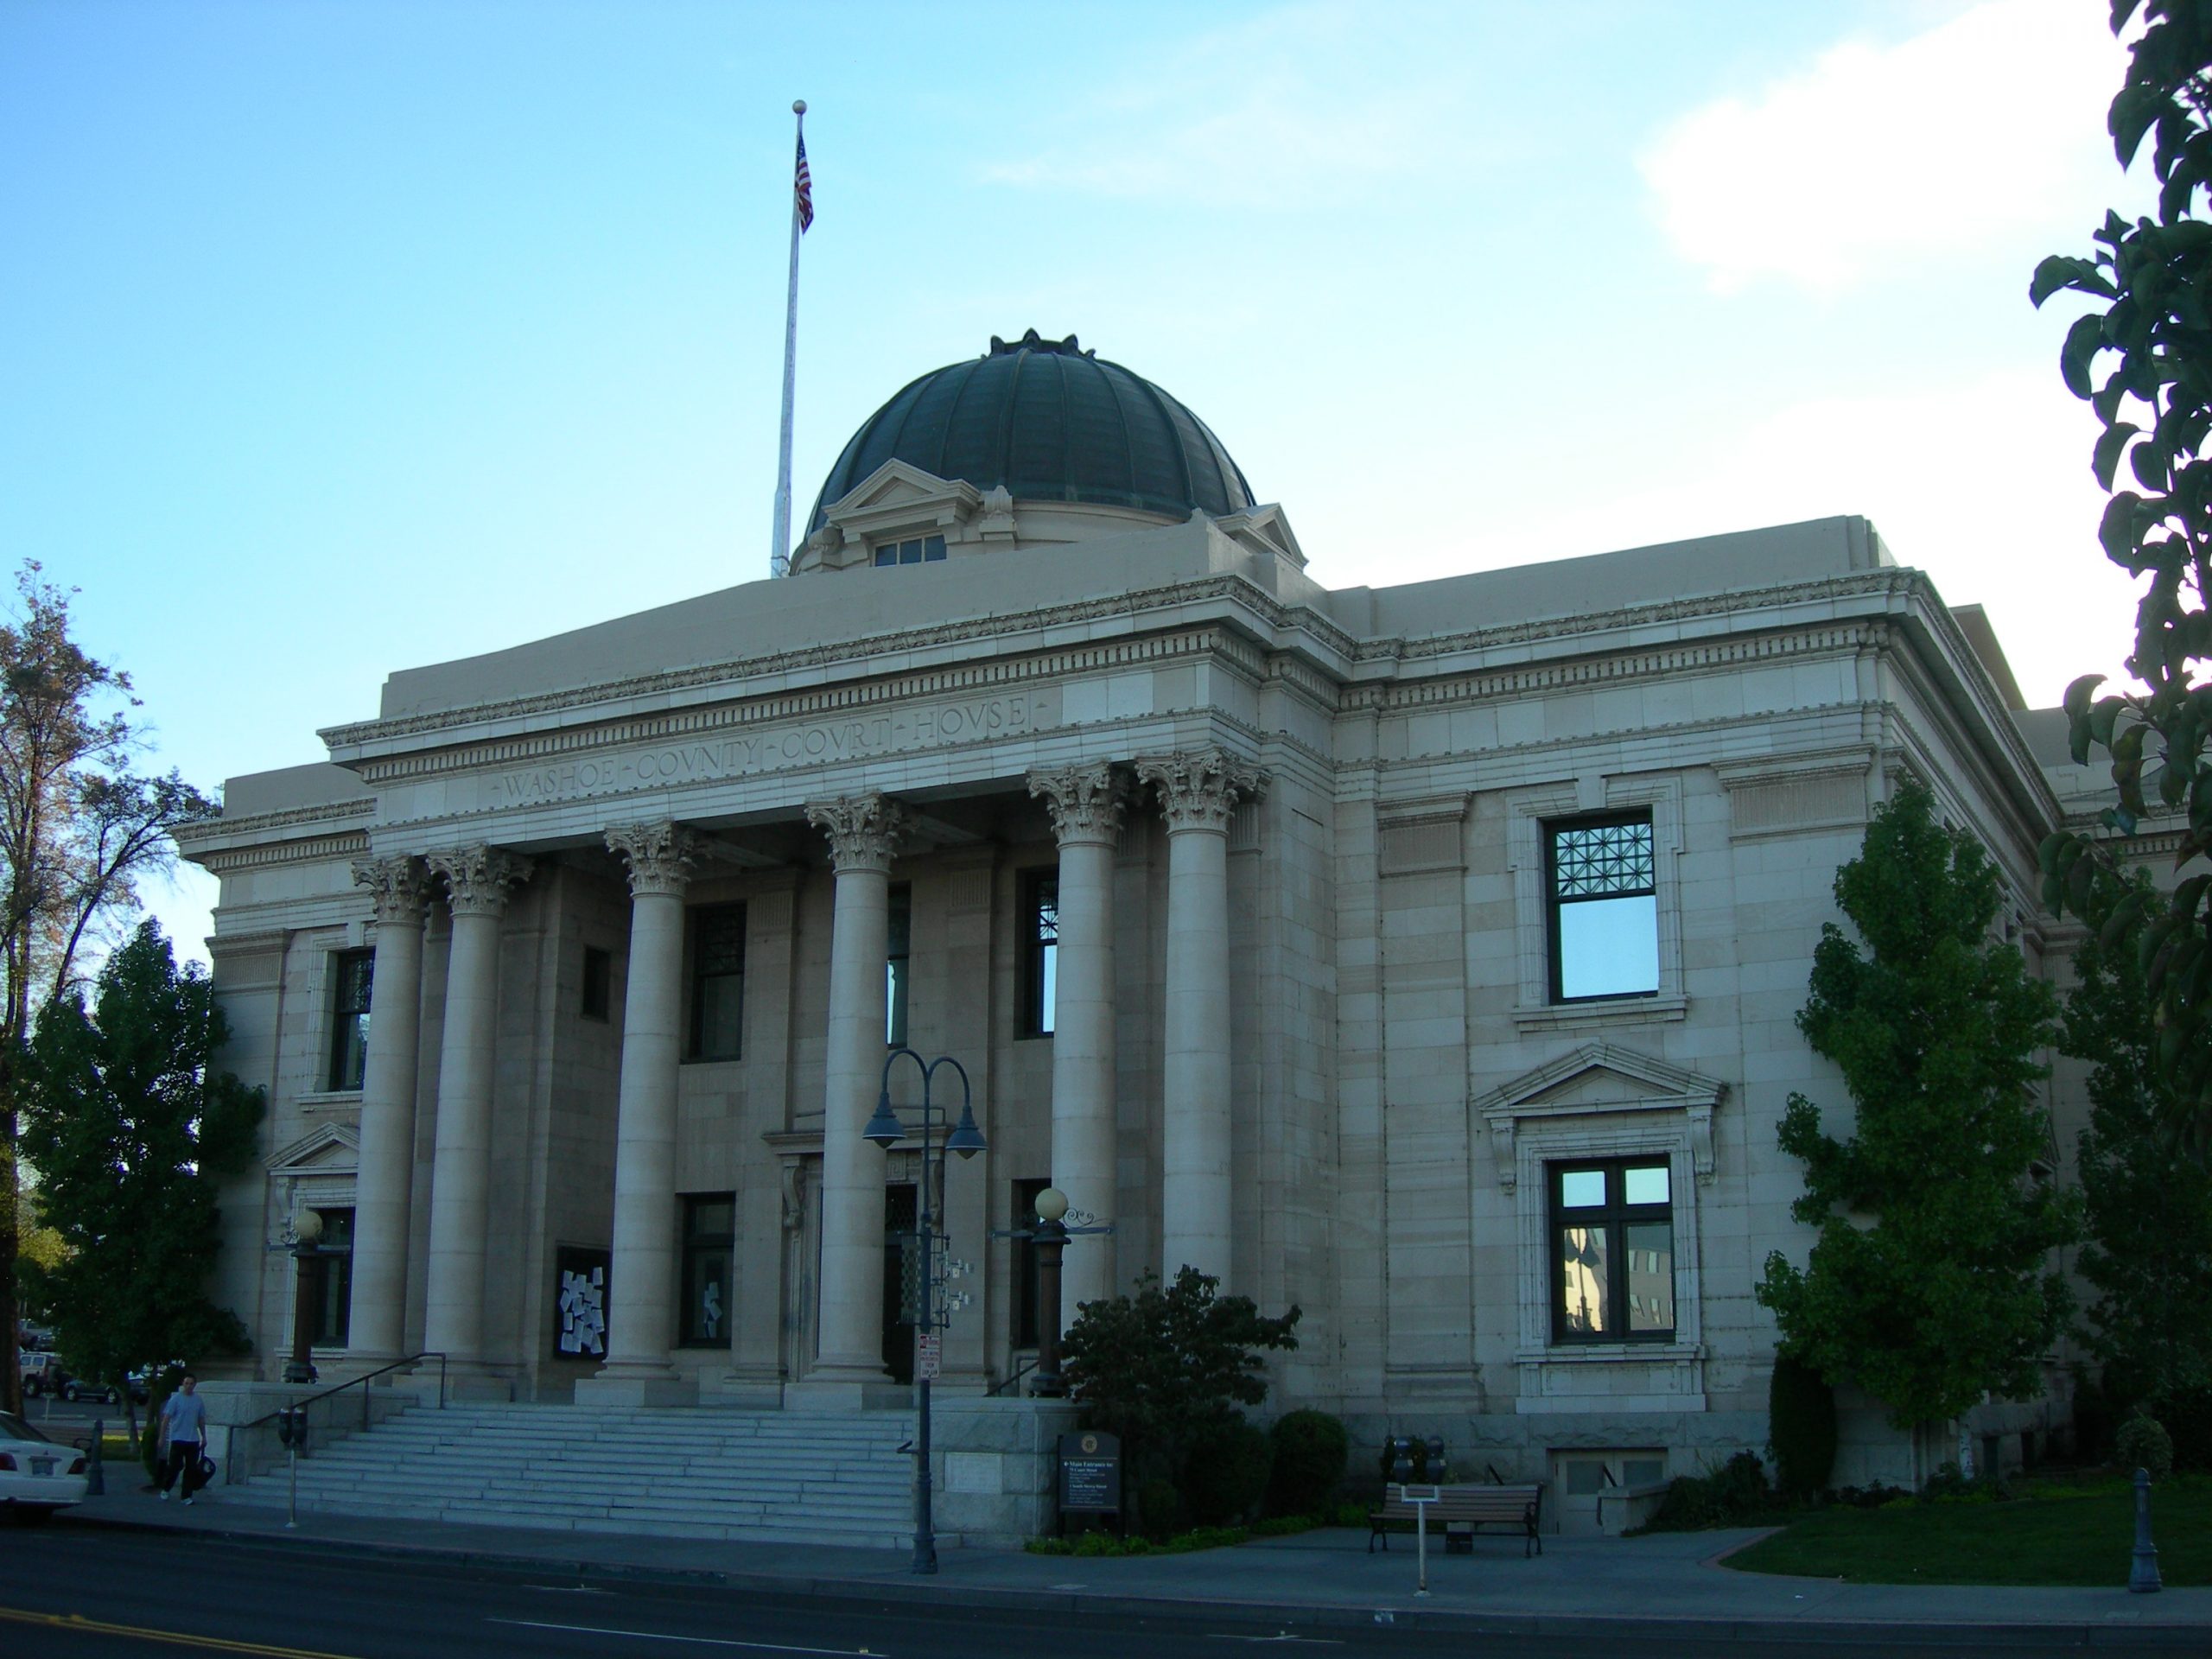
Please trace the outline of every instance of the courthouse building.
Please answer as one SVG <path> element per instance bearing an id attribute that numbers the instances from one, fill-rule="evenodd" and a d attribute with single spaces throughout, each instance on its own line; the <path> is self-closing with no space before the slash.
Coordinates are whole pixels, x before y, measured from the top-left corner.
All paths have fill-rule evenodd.
<path id="1" fill-rule="evenodd" d="M 1840 1078 L 1796 1030 L 1814 947 L 1872 808 L 1910 773 L 1988 847 L 2014 894 L 2009 928 L 2042 971 L 2032 853 L 2063 813 L 2046 768 L 2063 737 L 2024 710 L 1986 621 L 1892 560 L 1865 520 L 1841 518 L 1393 587 L 1319 587 L 1282 507 L 1262 503 L 1210 429 L 1163 389 L 1077 345 L 1029 337 L 913 380 L 854 435 L 824 485 L 791 572 L 503 652 L 391 674 L 374 716 L 322 731 L 328 762 L 231 780 L 222 816 L 184 841 L 222 885 L 211 950 L 238 1075 L 270 1090 L 261 1164 L 227 1193 L 219 1293 L 257 1343 L 242 1372 L 273 1379 L 290 1344 L 296 1217 L 325 1220 L 308 1310 L 327 1377 L 426 1350 L 448 1355 L 459 1387 L 524 1402 L 686 1402 L 726 1410 L 880 1405 L 913 1364 L 900 1255 L 923 1156 L 863 1140 L 892 1044 L 962 1062 L 988 1151 L 950 1166 L 944 1197 L 950 1253 L 973 1266 L 943 1344 L 941 1396 L 983 1398 L 1034 1353 L 1037 1315 L 1020 1223 L 1048 1181 L 1102 1228 L 1067 1249 L 1068 1306 L 1192 1263 L 1271 1311 L 1302 1307 L 1298 1351 L 1275 1359 L 1269 1411 L 1307 1403 L 1344 1414 L 1366 1445 L 1390 1432 L 1440 1435 L 1475 1468 L 1548 1479 L 1568 1503 L 1764 1444 L 1773 1326 L 1751 1294 L 1770 1249 L 1803 1259 L 1800 1169 L 1775 1143 L 1789 1093 L 1847 1109 Z M 1916 1448 L 1848 1399 L 1841 1478 L 1910 1478 Z M 2044 1403 L 1990 1411 L 1994 1432 L 2046 1429 Z"/>

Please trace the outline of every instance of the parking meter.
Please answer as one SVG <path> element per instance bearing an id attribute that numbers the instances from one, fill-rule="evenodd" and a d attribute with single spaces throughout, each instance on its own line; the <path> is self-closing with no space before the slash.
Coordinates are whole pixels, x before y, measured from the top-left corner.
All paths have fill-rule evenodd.
<path id="1" fill-rule="evenodd" d="M 1441 1484 L 1447 1480 L 1446 1452 L 1444 1444 L 1440 1438 L 1432 1437 L 1427 1440 L 1425 1448 L 1427 1463 L 1425 1478 L 1431 1484 Z"/>
<path id="2" fill-rule="evenodd" d="M 1388 1443 L 1392 1454 L 1392 1476 L 1397 1482 L 1403 1483 L 1413 1479 L 1414 1467 L 1412 1456 L 1413 1442 L 1409 1438 L 1395 1437 Z"/>

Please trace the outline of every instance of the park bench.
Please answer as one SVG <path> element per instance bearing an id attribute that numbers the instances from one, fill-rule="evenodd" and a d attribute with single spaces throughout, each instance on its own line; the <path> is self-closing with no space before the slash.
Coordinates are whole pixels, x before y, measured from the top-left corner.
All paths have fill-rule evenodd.
<path id="1" fill-rule="evenodd" d="M 1430 1526 L 1442 1525 L 1448 1541 L 1454 1534 L 1468 1538 L 1471 1548 L 1472 1532 L 1484 1524 L 1501 1524 L 1519 1529 L 1524 1536 L 1524 1556 L 1542 1552 L 1539 1526 L 1542 1483 L 1441 1485 L 1437 1501 L 1421 1507 L 1400 1499 L 1396 1487 L 1386 1487 L 1382 1503 L 1370 1512 L 1370 1536 L 1368 1553 L 1373 1553 L 1377 1539 L 1388 1552 L 1387 1524 L 1393 1522 L 1415 1523 L 1418 1508 L 1426 1508 Z"/>

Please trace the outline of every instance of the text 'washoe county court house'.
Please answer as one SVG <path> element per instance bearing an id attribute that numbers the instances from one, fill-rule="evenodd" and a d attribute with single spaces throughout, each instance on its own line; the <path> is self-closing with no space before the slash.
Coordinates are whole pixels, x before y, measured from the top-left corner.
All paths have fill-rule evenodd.
<path id="1" fill-rule="evenodd" d="M 1036 1345 L 1028 1247 L 1004 1237 L 1048 1181 L 1110 1231 L 1070 1243 L 1065 1308 L 1190 1262 L 1274 1311 L 1301 1306 L 1300 1347 L 1274 1361 L 1270 1411 L 1308 1403 L 1344 1414 L 1368 1445 L 1389 1432 L 1442 1434 L 1462 1465 L 1552 1481 L 1563 1501 L 1764 1445 L 1774 1331 L 1751 1291 L 1771 1249 L 1802 1261 L 1812 1236 L 1788 1214 L 1802 1172 L 1775 1144 L 1790 1091 L 1846 1109 L 1849 1097 L 1794 1027 L 1838 864 L 1855 855 L 1871 807 L 1910 774 L 1996 858 L 2031 972 L 2044 971 L 2033 849 L 2094 786 L 2065 761 L 2062 718 L 2028 713 L 1979 608 L 1953 609 L 1852 518 L 1381 588 L 1319 587 L 1281 507 L 1262 505 L 1209 428 L 1161 388 L 1077 346 L 1031 335 L 907 385 L 852 437 L 826 482 L 791 572 L 511 650 L 391 675 L 376 717 L 323 731 L 330 762 L 231 780 L 222 816 L 184 843 L 222 882 L 212 951 L 238 1073 L 270 1091 L 261 1165 L 227 1191 L 219 1294 L 257 1343 L 235 1376 L 274 1380 L 291 1338 L 294 1219 L 321 1212 L 311 1311 L 325 1380 L 427 1349 L 448 1355 L 459 1387 L 508 1399 L 861 1410 L 911 1373 L 899 1259 L 922 1154 L 864 1141 L 889 1043 L 961 1059 L 989 1150 L 948 1176 L 945 1226 L 975 1297 L 944 1333 L 939 1397 L 982 1401 Z M 1838 1479 L 1909 1478 L 1930 1454 L 1849 1396 Z M 2053 1402 L 1986 1408 L 1985 1431 L 2047 1428 Z"/>

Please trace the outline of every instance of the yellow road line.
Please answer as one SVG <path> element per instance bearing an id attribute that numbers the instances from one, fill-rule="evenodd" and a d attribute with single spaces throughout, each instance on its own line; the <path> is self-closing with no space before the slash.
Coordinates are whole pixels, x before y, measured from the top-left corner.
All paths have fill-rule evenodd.
<path id="1" fill-rule="evenodd" d="M 244 1655 L 264 1656 L 267 1659 L 349 1659 L 348 1656 L 264 1643 L 212 1637 L 89 1619 L 79 1615 L 54 1614 L 0 1607 L 0 1621 L 86 1633 L 137 1637 L 151 1642 Z"/>

